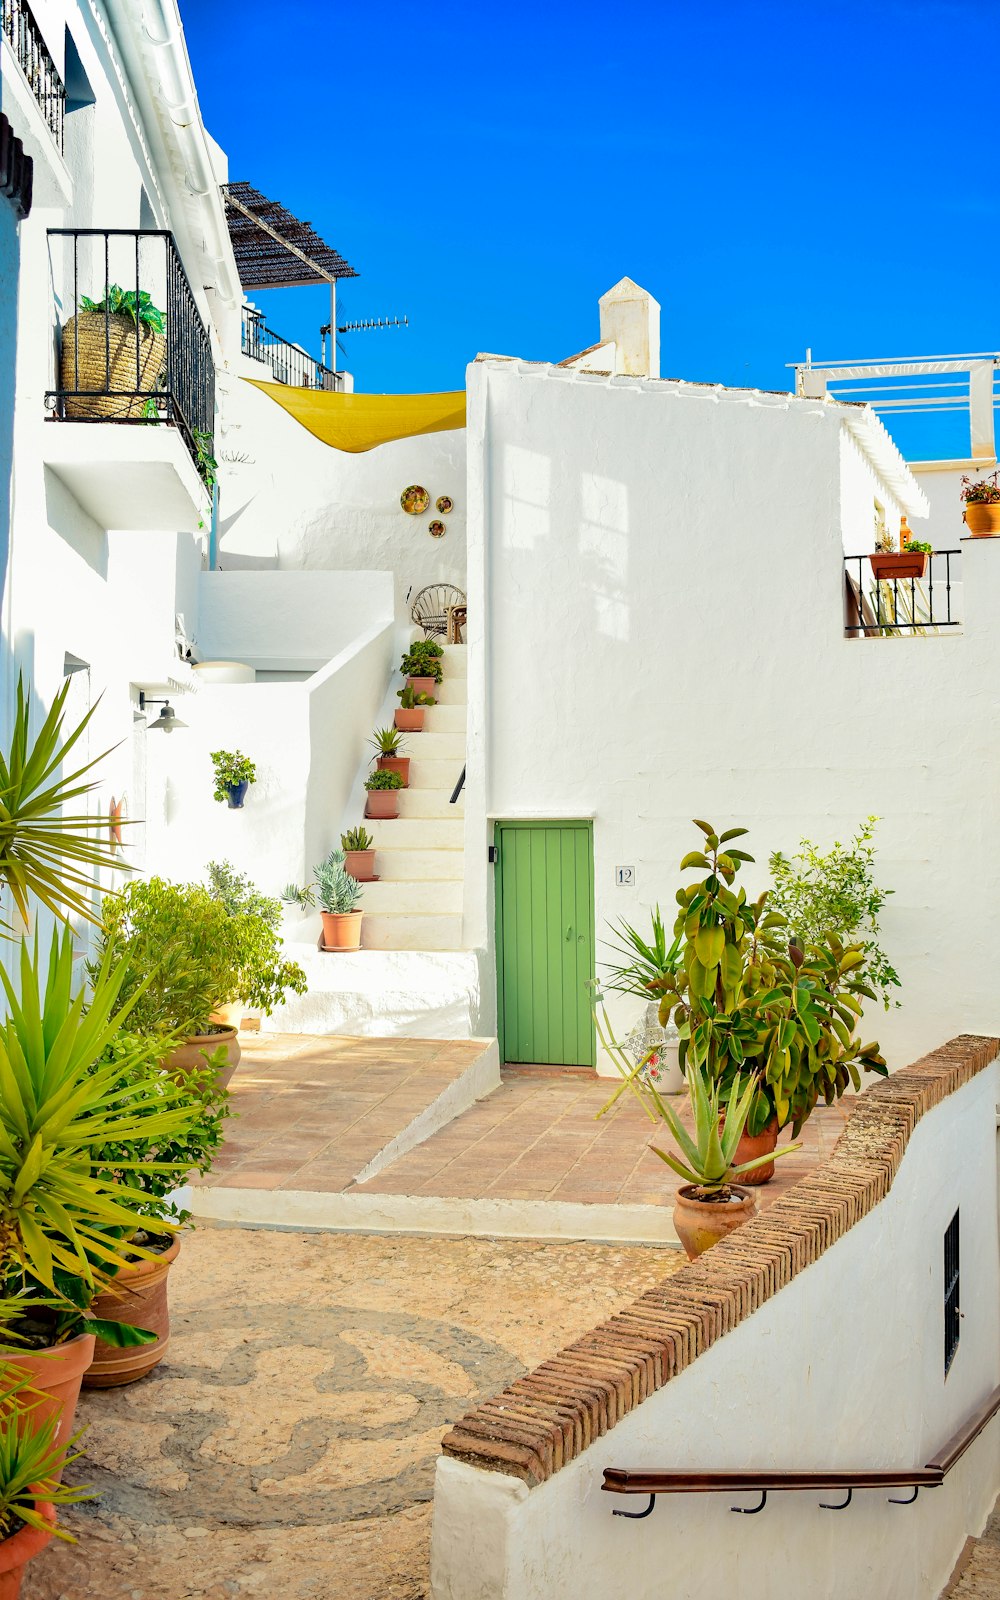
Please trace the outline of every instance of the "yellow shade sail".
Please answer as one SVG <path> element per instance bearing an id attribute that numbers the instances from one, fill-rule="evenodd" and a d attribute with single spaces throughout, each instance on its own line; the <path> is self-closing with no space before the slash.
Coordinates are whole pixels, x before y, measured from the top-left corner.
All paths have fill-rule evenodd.
<path id="1" fill-rule="evenodd" d="M 440 431 L 464 428 L 466 424 L 466 391 L 423 394 L 384 395 L 332 392 L 245 379 L 271 398 L 317 438 L 333 448 L 352 453 L 364 452 L 390 441 Z"/>

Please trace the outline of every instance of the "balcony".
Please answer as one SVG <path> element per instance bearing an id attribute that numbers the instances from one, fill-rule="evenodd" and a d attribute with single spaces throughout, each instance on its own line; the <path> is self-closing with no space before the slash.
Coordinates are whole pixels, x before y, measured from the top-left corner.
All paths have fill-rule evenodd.
<path id="1" fill-rule="evenodd" d="M 23 147 L 34 163 L 34 198 L 37 205 L 63 207 L 71 202 L 72 184 L 62 155 L 66 98 L 66 88 L 26 0 L 0 0 L 0 72 L 3 109 Z"/>
<path id="2" fill-rule="evenodd" d="M 56 381 L 45 396 L 51 420 L 62 425 L 46 432 L 45 459 L 91 516 L 103 527 L 195 528 L 205 518 L 215 480 L 214 451 L 215 373 L 210 341 L 171 234 L 161 231 L 106 229 L 49 230 L 51 264 L 59 317 Z"/>
<path id="3" fill-rule="evenodd" d="M 245 305 L 243 309 L 242 334 L 242 350 L 244 355 L 266 365 L 270 372 L 262 379 L 292 386 L 331 391 L 341 391 L 344 387 L 344 376 L 312 358 L 300 347 L 282 338 L 267 327 L 263 314 L 254 308 Z"/>
<path id="4" fill-rule="evenodd" d="M 961 629 L 961 552 L 955 548 L 910 557 L 908 571 L 898 556 L 861 555 L 844 557 L 845 595 L 845 635 L 850 638 L 884 638 L 943 634 Z"/>

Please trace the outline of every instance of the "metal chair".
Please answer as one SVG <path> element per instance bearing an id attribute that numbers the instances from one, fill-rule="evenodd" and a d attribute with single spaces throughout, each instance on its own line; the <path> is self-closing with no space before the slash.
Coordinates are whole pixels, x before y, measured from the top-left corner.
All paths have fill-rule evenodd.
<path id="1" fill-rule="evenodd" d="M 436 635 L 446 636 L 449 609 L 466 604 L 466 594 L 453 584 L 441 583 L 428 586 L 420 590 L 412 602 L 411 617 L 414 623 L 423 629 L 425 637 Z"/>

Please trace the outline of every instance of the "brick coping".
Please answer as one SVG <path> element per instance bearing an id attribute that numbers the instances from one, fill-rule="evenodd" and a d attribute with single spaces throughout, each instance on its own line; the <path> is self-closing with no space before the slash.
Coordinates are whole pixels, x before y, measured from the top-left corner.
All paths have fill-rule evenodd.
<path id="1" fill-rule="evenodd" d="M 814 1262 L 889 1193 L 915 1125 L 924 1115 L 982 1071 L 1000 1054 L 1000 1037 L 961 1035 L 859 1095 L 846 1126 L 827 1162 L 707 1253 L 459 1420 L 441 1441 L 444 1454 L 476 1467 L 520 1478 L 532 1488 L 549 1478 Z"/>

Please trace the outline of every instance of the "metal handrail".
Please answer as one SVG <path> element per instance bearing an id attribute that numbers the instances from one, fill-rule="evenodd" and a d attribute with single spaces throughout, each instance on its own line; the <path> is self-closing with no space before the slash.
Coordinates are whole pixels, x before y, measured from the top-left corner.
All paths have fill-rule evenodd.
<path id="1" fill-rule="evenodd" d="M 961 549 L 935 550 L 928 554 L 928 578 L 872 578 L 872 588 L 866 592 L 863 581 L 866 570 L 871 572 L 871 554 L 843 556 L 848 607 L 845 632 L 849 636 L 876 637 L 900 633 L 961 627 L 963 621 L 952 613 L 953 585 L 952 558 L 961 556 Z M 935 576 L 935 562 L 945 564 L 943 581 Z"/>
<path id="2" fill-rule="evenodd" d="M 450 797 L 450 804 L 455 804 L 459 797 L 464 786 L 466 778 L 466 765 L 464 764 L 459 778 Z"/>
<path id="3" fill-rule="evenodd" d="M 613 1514 L 635 1519 L 649 1515 L 659 1494 L 759 1491 L 763 1498 L 756 1508 L 732 1507 L 733 1511 L 751 1515 L 763 1509 L 769 1491 L 792 1492 L 827 1490 L 847 1490 L 847 1499 L 840 1505 L 825 1508 L 842 1510 L 849 1504 L 853 1489 L 907 1487 L 915 1491 L 910 1500 L 892 1503 L 911 1504 L 920 1488 L 940 1487 L 968 1449 L 1000 1409 L 1000 1389 L 998 1385 L 923 1468 L 908 1469 L 857 1469 L 818 1471 L 737 1469 L 716 1471 L 670 1471 L 605 1468 L 602 1490 L 611 1493 L 648 1495 L 650 1504 L 644 1511 L 636 1513 L 615 1510 Z"/>
<path id="4" fill-rule="evenodd" d="M 323 363 L 312 358 L 300 347 L 279 335 L 268 326 L 263 313 L 249 306 L 244 306 L 243 311 L 241 348 L 244 354 L 269 366 L 276 381 L 291 386 L 325 390 L 338 390 L 342 384 L 342 377 Z"/>
<path id="5" fill-rule="evenodd" d="M 64 127 L 66 92 L 64 82 L 48 50 L 29 5 L 23 0 L 0 0 L 2 29 L 60 151 L 64 149 Z"/>

